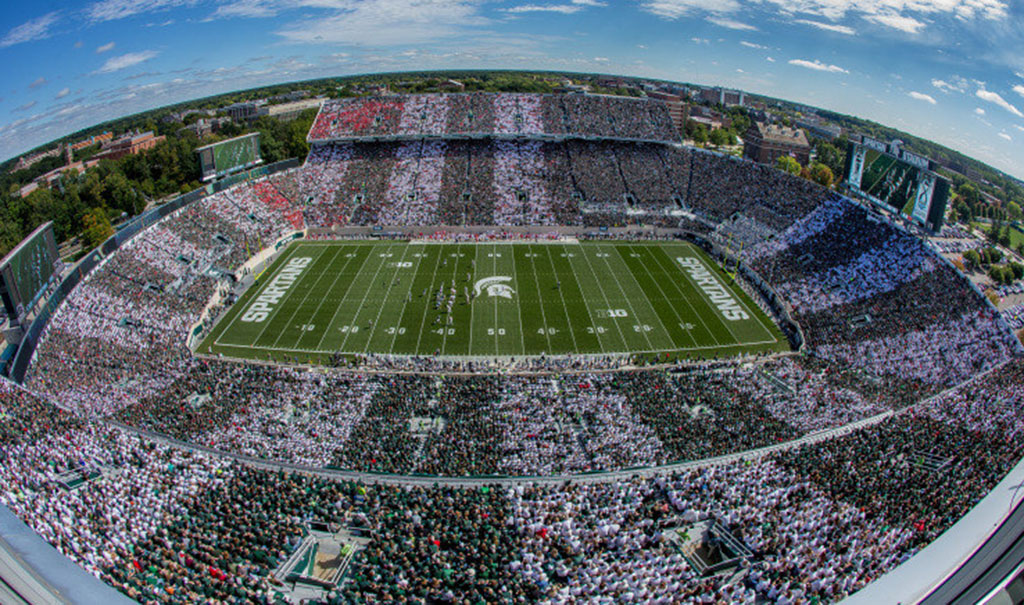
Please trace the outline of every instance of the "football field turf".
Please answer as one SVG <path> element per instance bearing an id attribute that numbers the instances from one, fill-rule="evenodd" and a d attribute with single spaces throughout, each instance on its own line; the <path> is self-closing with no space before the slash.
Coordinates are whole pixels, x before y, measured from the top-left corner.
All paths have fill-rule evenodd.
<path id="1" fill-rule="evenodd" d="M 247 358 L 322 361 L 334 354 L 439 355 L 449 357 L 481 357 L 537 355 L 644 353 L 668 358 L 725 356 L 745 352 L 789 349 L 780 331 L 704 252 L 685 242 L 653 243 L 621 242 L 548 243 L 298 242 L 292 244 L 258 279 L 221 319 L 199 348 L 200 352 Z"/>

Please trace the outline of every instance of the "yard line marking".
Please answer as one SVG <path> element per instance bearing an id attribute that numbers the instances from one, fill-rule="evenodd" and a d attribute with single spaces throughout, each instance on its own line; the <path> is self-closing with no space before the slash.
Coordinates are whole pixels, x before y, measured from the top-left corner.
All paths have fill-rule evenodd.
<path id="1" fill-rule="evenodd" d="M 339 246 L 335 253 L 328 262 L 327 269 L 322 271 L 317 275 L 312 287 L 305 295 L 302 300 L 295 308 L 284 326 L 277 336 L 274 341 L 273 346 L 277 345 L 283 335 L 288 332 L 288 329 L 295 318 L 299 311 L 304 309 L 306 302 L 311 294 L 318 291 L 318 286 L 323 278 L 329 274 L 329 268 L 340 254 L 344 248 Z"/>
<path id="2" fill-rule="evenodd" d="M 393 353 L 394 346 L 397 339 L 408 303 L 409 298 L 413 291 L 413 287 L 415 283 L 415 279 L 419 272 L 419 261 L 415 261 L 415 266 L 409 281 L 409 287 L 403 300 L 401 312 L 398 315 L 398 321 L 399 325 L 395 327 L 395 331 L 392 338 L 391 344 L 389 348 L 389 354 Z M 412 248 L 413 244 L 407 244 L 407 248 Z"/>
<path id="3" fill-rule="evenodd" d="M 449 258 L 453 258 L 451 278 L 453 281 L 457 279 L 458 269 L 458 259 L 462 258 L 463 250 L 464 245 L 456 243 L 454 256 Z M 442 339 L 441 353 L 443 357 L 446 348 L 448 335 L 448 325 L 446 322 L 442 327 L 443 332 Z M 441 285 L 443 290 L 444 281 Z M 454 330 L 454 322 L 452 325 Z M 452 313 L 447 316 L 452 316 Z M 474 246 L 471 243 L 470 246 Z"/>
<path id="4" fill-rule="evenodd" d="M 601 282 L 601 278 L 597 274 L 590 262 L 586 254 L 581 251 L 581 256 L 583 256 L 590 270 L 605 301 L 606 310 L 611 310 L 611 304 Z M 614 320 L 616 318 L 610 318 L 612 323 L 618 331 L 623 344 L 623 350 L 628 351 L 631 349 L 618 322 Z M 652 344 L 649 339 L 647 339 L 649 347 Z"/>
<path id="5" fill-rule="evenodd" d="M 368 298 L 370 290 L 372 290 L 373 285 L 379 274 L 381 269 L 387 262 L 386 258 L 391 257 L 384 257 L 378 265 L 373 277 L 371 278 L 370 283 L 365 289 L 364 295 L 352 319 L 353 325 L 358 325 L 358 318 L 363 306 Z M 338 350 L 340 352 L 345 352 L 344 348 L 352 332 L 351 329 L 345 336 Z M 386 253 L 389 253 L 393 245 L 389 244 L 386 249 Z M 353 280 L 354 282 L 359 276 L 357 275 Z"/>
<path id="6" fill-rule="evenodd" d="M 251 346 L 258 346 L 257 344 L 278 314 L 286 305 L 286 302 L 291 296 L 284 296 L 276 306 L 274 312 L 266 319 L 263 327 L 257 336 L 252 342 Z M 301 277 L 293 285 L 297 288 L 311 273 L 304 271 Z M 307 269 L 314 267 L 325 252 L 321 251 L 311 263 L 307 267 Z M 287 263 L 282 263 L 281 268 L 285 267 Z M 268 280 L 267 284 L 271 283 Z M 275 341 L 274 346 L 277 346 Z"/>
<path id="7" fill-rule="evenodd" d="M 680 320 L 680 324 L 687 323 L 679 313 L 675 305 L 671 303 L 670 299 L 657 278 L 650 270 L 646 263 L 641 261 L 640 264 L 655 284 L 675 316 Z M 691 335 L 689 330 L 684 329 L 683 333 L 692 341 L 693 345 L 697 345 L 696 339 Z M 632 251 L 636 248 L 646 253 L 646 247 L 629 245 L 628 250 Z M 684 304 L 690 305 L 687 300 L 683 299 Z"/>
<path id="8" fill-rule="evenodd" d="M 525 355 L 526 352 L 524 330 L 522 322 L 522 315 L 520 307 L 522 285 L 516 279 L 517 290 L 517 294 L 521 294 L 515 303 L 515 306 L 517 317 L 519 321 L 519 325 L 521 349 L 520 355 Z M 512 247 L 509 251 L 509 254 L 512 258 L 512 277 L 517 278 L 515 259 L 515 252 L 516 248 Z M 542 309 L 542 318 L 543 316 L 543 307 Z"/>
<path id="9" fill-rule="evenodd" d="M 401 260 L 396 262 L 395 272 L 390 280 L 388 281 L 387 290 L 382 300 L 363 351 L 365 355 L 369 350 L 370 345 L 376 332 L 380 327 L 379 323 L 381 315 L 387 306 L 387 302 L 393 289 L 394 283 L 402 269 L 402 265 L 405 261 L 406 255 L 412 246 L 405 244 L 403 250 Z"/>
<path id="10" fill-rule="evenodd" d="M 499 352 L 498 329 L 498 303 L 499 297 L 494 297 L 494 326 L 493 330 L 494 338 L 494 355 L 498 356 Z M 492 275 L 497 275 L 497 258 L 495 254 L 496 248 L 493 248 L 491 256 L 493 260 L 492 265 Z"/>
<path id="11" fill-rule="evenodd" d="M 298 244 L 276 261 L 280 263 L 272 275 L 267 277 L 265 281 L 259 285 L 251 299 L 247 299 L 246 305 L 250 304 L 248 300 L 255 300 L 259 295 L 269 284 L 273 279 L 287 264 L 286 259 L 289 260 L 293 256 L 299 248 Z M 244 308 L 237 304 L 233 309 L 235 313 L 228 325 L 222 330 L 213 344 L 215 345 L 219 344 L 219 339 L 229 334 L 234 322 L 244 313 Z M 249 346 L 254 346 L 256 341 L 252 341 Z M 248 290 L 243 294 L 243 298 L 249 293 Z"/>
<path id="12" fill-rule="evenodd" d="M 359 266 L 338 302 L 335 310 L 324 332 L 321 336 L 317 344 L 317 350 L 323 350 L 324 341 L 330 334 L 339 313 L 343 307 L 343 303 L 349 292 L 355 284 L 356 279 L 361 272 L 364 265 L 372 253 L 372 248 L 371 251 Z M 354 256 L 350 258 L 356 258 Z"/>
<path id="13" fill-rule="evenodd" d="M 470 301 L 470 308 L 469 337 L 469 342 L 467 350 L 471 356 L 474 342 L 473 337 L 473 324 L 475 313 L 475 300 L 471 298 Z M 475 269 L 480 253 L 484 246 L 478 246 L 474 256 L 474 260 L 471 266 Z M 475 283 L 476 276 L 474 272 L 471 276 L 470 283 Z"/>
<path id="14" fill-rule="evenodd" d="M 536 289 L 542 317 L 542 321 L 544 325 L 544 332 L 548 345 L 546 352 L 550 353 L 552 350 L 552 345 L 550 335 L 548 329 L 548 323 L 546 319 L 546 314 L 538 276 L 537 277 L 535 257 L 530 244 L 525 246 L 530 256 L 531 267 L 534 276 L 533 283 Z M 522 332 L 522 324 L 520 321 L 521 330 Z M 525 353 L 525 344 L 524 346 L 524 355 Z M 522 297 L 519 302 L 522 302 Z M 578 353 L 578 346 L 576 351 Z"/>
<path id="15" fill-rule="evenodd" d="M 417 343 L 413 355 L 420 355 L 421 353 L 420 347 L 424 331 L 426 318 L 429 314 L 429 307 L 425 306 L 421 317 L 420 328 L 417 337 Z M 444 250 L 442 247 L 439 251 L 428 289 L 428 294 L 432 293 L 437 274 L 437 270 L 440 265 Z M 424 303 L 425 305 L 429 305 L 429 297 Z"/>
<path id="16" fill-rule="evenodd" d="M 599 347 L 605 352 L 605 348 L 601 341 L 601 335 L 597 331 L 595 322 L 589 306 L 587 303 L 578 279 L 575 273 L 572 269 L 570 261 L 570 273 L 578 290 L 583 297 L 582 304 L 587 310 L 588 315 L 590 318 L 591 326 L 595 328 L 595 336 L 598 341 Z M 579 352 L 579 348 L 575 336 L 565 299 L 560 287 L 558 287 L 559 295 L 561 299 L 563 312 L 565 314 L 567 323 L 577 352 Z M 554 263 L 550 248 L 546 248 L 545 251 L 552 268 L 552 274 L 558 279 L 558 273 Z M 560 246 L 564 251 L 564 246 Z"/>
<path id="17" fill-rule="evenodd" d="M 609 259 L 610 255 L 603 258 L 609 273 L 611 274 L 626 303 L 638 324 L 635 325 L 643 325 L 639 323 L 643 321 L 636 312 L 636 309 L 632 301 L 632 297 L 629 296 L 624 289 L 616 271 L 612 269 Z M 652 307 L 650 310 L 662 331 L 667 337 L 667 329 L 661 321 Z M 643 299 L 650 304 L 638 283 L 631 273 L 630 274 L 638 293 L 642 295 Z M 648 343 L 649 348 L 655 348 L 649 333 L 641 329 L 640 333 L 644 335 Z M 603 254 L 609 254 L 603 245 L 599 245 L 598 250 L 605 250 Z M 618 256 L 618 252 L 612 248 L 612 249 Z M 670 335 L 668 340 L 672 342 Z"/>

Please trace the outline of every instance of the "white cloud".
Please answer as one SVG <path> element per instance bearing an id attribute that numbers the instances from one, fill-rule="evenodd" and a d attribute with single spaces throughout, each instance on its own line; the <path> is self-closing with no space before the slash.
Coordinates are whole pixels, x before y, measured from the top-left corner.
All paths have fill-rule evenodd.
<path id="1" fill-rule="evenodd" d="M 1007 141 L 1011 141 L 1012 143 L 1012 139 L 1010 135 L 1004 132 L 1000 132 L 999 134 L 998 132 L 998 136 L 1006 140 Z"/>
<path id="2" fill-rule="evenodd" d="M 111 42 L 97 47 L 96 52 L 97 54 L 101 54 L 113 50 L 115 46 L 115 42 Z"/>
<path id="3" fill-rule="evenodd" d="M 339 5 L 343 7 L 332 16 L 309 19 L 290 24 L 276 33 L 290 42 L 321 44 L 346 44 L 382 47 L 401 44 L 408 45 L 425 43 L 466 34 L 466 27 L 485 25 L 491 21 L 478 14 L 479 4 L 473 0 L 362 0 L 357 2 L 349 1 Z"/>
<path id="4" fill-rule="evenodd" d="M 732 19 L 723 17 L 713 16 L 706 19 L 709 22 L 718 26 L 730 29 L 742 31 L 758 31 L 757 27 Z"/>
<path id="5" fill-rule="evenodd" d="M 766 59 L 769 63 L 770 62 L 774 63 L 776 60 L 770 56 L 767 56 Z"/>
<path id="6" fill-rule="evenodd" d="M 741 6 L 737 0 L 647 0 L 642 3 L 642 9 L 660 17 L 673 20 L 698 12 L 708 12 L 720 14 L 737 12 Z"/>
<path id="7" fill-rule="evenodd" d="M 37 103 L 37 101 L 33 100 L 14 108 L 13 112 L 21 112 L 26 111 L 34 107 Z"/>
<path id="8" fill-rule="evenodd" d="M 156 51 L 148 50 L 135 53 L 129 53 L 110 58 L 106 62 L 96 73 L 110 73 L 131 67 L 140 64 L 153 58 L 159 54 Z"/>
<path id="9" fill-rule="evenodd" d="M 101 22 L 126 18 L 131 16 L 198 4 L 199 0 L 101 0 L 86 8 L 86 15 L 92 22 Z"/>
<path id="10" fill-rule="evenodd" d="M 911 34 L 917 34 L 925 27 L 925 23 L 906 15 L 886 13 L 867 15 L 864 18 L 875 23 Z"/>
<path id="11" fill-rule="evenodd" d="M 601 63 L 607 63 L 609 62 L 609 58 L 600 56 L 595 56 L 597 57 L 593 57 L 593 61 Z"/>
<path id="12" fill-rule="evenodd" d="M 997 105 L 1019 118 L 1024 118 L 1024 114 L 1017 108 L 1005 100 L 1002 96 L 997 93 L 983 89 L 976 90 L 976 96 L 981 99 Z"/>
<path id="13" fill-rule="evenodd" d="M 814 70 L 827 72 L 849 74 L 848 70 L 835 65 L 822 63 L 821 61 L 817 60 L 811 61 L 803 59 L 793 59 L 788 62 L 789 64 Z"/>
<path id="14" fill-rule="evenodd" d="M 50 37 L 50 28 L 59 19 L 59 13 L 54 11 L 18 26 L 10 30 L 0 41 L 0 48 L 4 48 L 22 43 L 40 40 Z"/>
<path id="15" fill-rule="evenodd" d="M 506 12 L 515 14 L 533 12 L 551 12 L 563 14 L 573 14 L 583 10 L 588 7 L 600 7 L 607 6 L 607 3 L 596 0 L 572 0 L 570 4 L 539 5 L 535 4 L 529 4 L 503 9 Z"/>
<path id="16" fill-rule="evenodd" d="M 66 87 L 59 91 L 55 97 L 55 99 L 60 99 L 65 97 L 69 95 L 70 93 L 70 89 Z"/>
<path id="17" fill-rule="evenodd" d="M 710 42 L 708 39 L 696 37 L 694 37 L 690 40 L 697 44 L 710 44 Z"/>
<path id="18" fill-rule="evenodd" d="M 253 18 L 271 17 L 277 14 L 278 7 L 273 1 L 261 0 L 237 0 L 229 4 L 222 5 L 206 20 L 208 21 L 220 18 L 232 18 L 236 17 Z"/>
<path id="19" fill-rule="evenodd" d="M 987 113 L 985 111 L 983 108 L 977 107 L 974 111 L 976 115 L 983 116 Z"/>
<path id="20" fill-rule="evenodd" d="M 968 85 L 967 80 L 959 76 L 953 76 L 949 82 L 939 79 L 931 79 L 931 85 L 945 93 L 954 92 L 962 93 L 966 92 Z"/>
<path id="21" fill-rule="evenodd" d="M 746 40 L 740 42 L 741 45 L 750 48 L 767 50 L 768 47 L 758 44 L 747 41 Z"/>
<path id="22" fill-rule="evenodd" d="M 823 18 L 819 20 L 807 18 L 793 19 L 793 22 L 845 35 L 854 35 L 858 33 L 851 27 L 837 22 L 848 17 L 859 17 L 881 26 L 894 29 L 912 35 L 920 34 L 936 16 L 948 16 L 963 22 L 975 19 L 1002 20 L 1008 18 L 1010 1 L 1006 0 L 759 0 L 761 5 L 770 4 L 778 8 L 782 18 L 791 19 L 795 14 Z M 676 19 L 703 14 L 728 23 L 747 25 L 732 19 L 742 8 L 738 0 L 641 0 L 642 10 L 666 19 Z"/>
<path id="23" fill-rule="evenodd" d="M 1018 125 L 1015 124 L 1014 127 L 1015 128 L 1023 132 L 1024 132 L 1024 126 Z"/>
<path id="24" fill-rule="evenodd" d="M 937 105 L 937 101 L 931 96 L 927 94 L 921 93 L 916 91 L 912 91 L 908 93 L 911 98 L 929 103 L 933 105 Z"/>
<path id="25" fill-rule="evenodd" d="M 1005 0 L 823 0 L 767 0 L 790 14 L 803 13 L 824 17 L 835 22 L 850 13 L 858 13 L 867 18 L 873 16 L 903 16 L 908 12 L 927 14 L 947 13 L 964 20 L 976 18 L 993 19 L 1001 19 L 1007 16 L 1009 3 Z"/>
<path id="26" fill-rule="evenodd" d="M 1012 90 L 1018 94 L 1019 95 L 1024 96 L 1024 85 L 1018 85 L 1020 84 L 1013 86 Z"/>
<path id="27" fill-rule="evenodd" d="M 48 83 L 45 77 L 40 77 L 29 84 L 29 89 L 35 89 L 43 86 Z"/>
<path id="28" fill-rule="evenodd" d="M 795 23 L 807 25 L 820 29 L 837 33 L 848 35 L 855 35 L 856 31 L 852 28 L 847 26 L 816 21 L 804 19 L 798 19 L 793 22 Z"/>

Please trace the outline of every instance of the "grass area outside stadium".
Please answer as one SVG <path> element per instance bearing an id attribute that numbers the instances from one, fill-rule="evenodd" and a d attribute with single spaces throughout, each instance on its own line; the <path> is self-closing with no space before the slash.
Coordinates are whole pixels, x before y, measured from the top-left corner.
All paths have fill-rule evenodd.
<path id="1" fill-rule="evenodd" d="M 789 350 L 788 342 L 777 327 L 708 255 L 687 242 L 554 242 L 441 243 L 429 242 L 302 241 L 291 244 L 221 319 L 198 348 L 198 352 L 241 358 L 307 363 L 327 363 L 332 357 L 365 354 L 441 356 L 448 358 L 480 358 L 570 355 L 646 355 L 659 360 L 725 357 L 739 354 Z"/>

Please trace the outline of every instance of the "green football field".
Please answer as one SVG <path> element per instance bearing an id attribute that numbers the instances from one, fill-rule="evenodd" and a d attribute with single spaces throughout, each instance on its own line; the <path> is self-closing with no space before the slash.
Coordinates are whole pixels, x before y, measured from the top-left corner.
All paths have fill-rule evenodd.
<path id="1" fill-rule="evenodd" d="M 199 348 L 200 352 L 261 359 L 322 361 L 334 354 L 436 355 L 459 357 L 626 353 L 644 353 L 666 358 L 723 356 L 746 352 L 787 349 L 789 345 L 778 329 L 705 253 L 687 243 L 528 243 L 450 244 L 397 242 L 296 242 L 283 253 L 220 320 Z"/>

